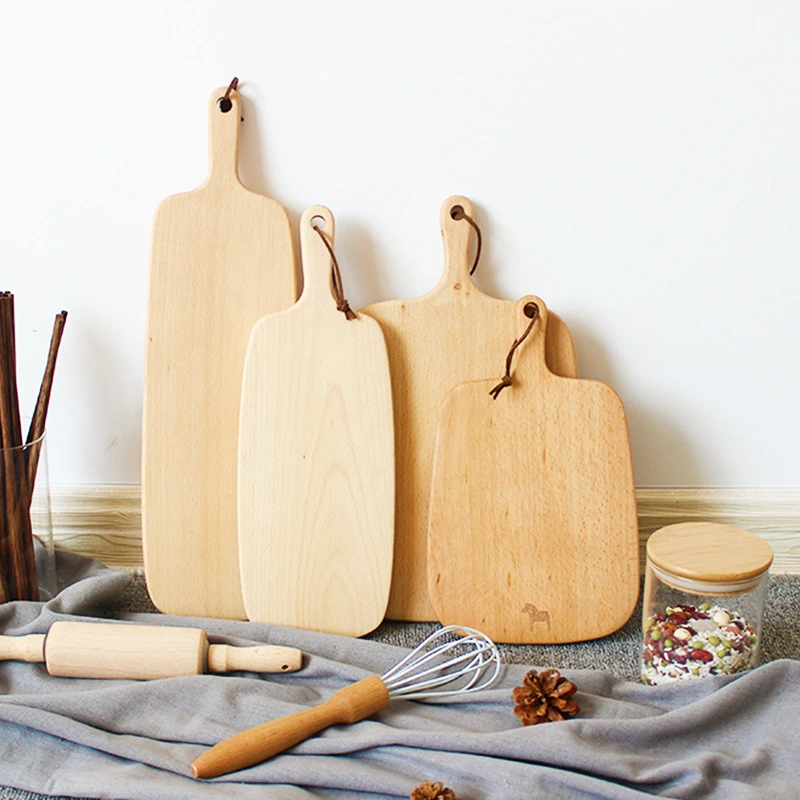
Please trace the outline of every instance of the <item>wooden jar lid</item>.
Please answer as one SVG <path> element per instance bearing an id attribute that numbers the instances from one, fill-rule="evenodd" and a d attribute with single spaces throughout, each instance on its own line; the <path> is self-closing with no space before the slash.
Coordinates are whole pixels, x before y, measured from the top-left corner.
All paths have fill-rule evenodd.
<path id="1" fill-rule="evenodd" d="M 751 532 L 728 525 L 704 522 L 674 524 L 660 529 L 653 533 L 647 543 L 647 555 L 653 564 L 676 575 L 704 582 L 737 582 L 757 577 L 768 569 L 773 559 L 773 552 L 768 543 Z"/>

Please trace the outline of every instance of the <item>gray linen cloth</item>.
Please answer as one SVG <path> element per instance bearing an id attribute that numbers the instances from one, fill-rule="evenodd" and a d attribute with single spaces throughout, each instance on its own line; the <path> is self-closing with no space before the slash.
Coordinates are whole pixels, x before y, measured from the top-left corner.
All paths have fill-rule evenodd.
<path id="1" fill-rule="evenodd" d="M 208 747 L 241 730 L 324 701 L 336 690 L 370 674 L 381 674 L 407 652 L 391 645 L 252 623 L 138 614 L 117 615 L 122 625 L 131 622 L 202 627 L 213 641 L 242 645 L 269 643 L 298 646 L 308 655 L 302 672 L 282 675 L 205 675 L 140 682 L 52 678 L 42 665 L 10 662 L 0 663 L 0 784 L 45 794 L 79 797 L 159 800 L 189 798 L 405 798 L 421 780 L 442 780 L 461 800 L 542 798 L 610 798 L 628 800 L 654 795 L 673 798 L 800 798 L 800 661 L 777 660 L 745 674 L 654 688 L 622 681 L 605 672 L 588 670 L 564 671 L 579 687 L 580 716 L 567 722 L 522 727 L 513 712 L 512 688 L 520 684 L 528 666 L 507 665 L 496 687 L 442 704 L 397 701 L 377 716 L 351 726 L 337 726 L 258 766 L 210 781 L 192 780 L 189 764 Z M 60 577 L 67 586 L 47 604 L 18 602 L 0 606 L 0 632 L 14 635 L 44 633 L 54 620 L 107 617 L 129 576 L 78 557 L 59 554 Z"/>

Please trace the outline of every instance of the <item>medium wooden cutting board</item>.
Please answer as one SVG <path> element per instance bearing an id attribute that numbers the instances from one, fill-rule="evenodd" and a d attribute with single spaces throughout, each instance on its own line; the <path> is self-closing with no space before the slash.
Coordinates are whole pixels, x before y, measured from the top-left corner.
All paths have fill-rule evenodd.
<path id="1" fill-rule="evenodd" d="M 160 204 L 155 217 L 151 258 L 143 407 L 143 544 L 147 586 L 155 604 L 163 613 L 244 619 L 237 546 L 236 491 L 238 424 L 243 362 L 250 329 L 264 314 L 291 306 L 298 294 L 290 223 L 285 209 L 274 200 L 247 190 L 239 181 L 237 168 L 241 102 L 235 89 L 229 93 L 230 104 L 219 104 L 227 89 L 221 88 L 212 94 L 209 105 L 210 137 L 210 175 L 199 189 L 167 198 Z"/>
<path id="2" fill-rule="evenodd" d="M 440 217 L 444 248 L 444 274 L 438 285 L 429 293 L 417 299 L 376 303 L 362 310 L 379 321 L 384 332 L 390 360 L 394 403 L 397 486 L 394 565 L 387 617 L 400 620 L 429 621 L 437 618 L 427 595 L 427 534 L 431 475 L 436 428 L 440 406 L 447 392 L 460 382 L 494 376 L 515 334 L 518 318 L 514 302 L 494 298 L 480 291 L 470 276 L 470 244 L 473 233 L 467 221 L 452 218 L 453 209 L 459 206 L 474 219 L 472 204 L 463 196 L 452 196 L 442 204 Z M 563 320 L 551 314 L 552 325 L 547 338 L 547 360 L 553 372 L 568 377 L 578 376 L 574 342 Z"/>
<path id="3" fill-rule="evenodd" d="M 441 408 L 434 459 L 430 509 L 428 578 L 431 600 L 441 622 L 478 627 L 500 643 L 563 643 L 597 638 L 616 630 L 628 620 L 636 604 L 639 590 L 638 527 L 633 473 L 625 414 L 620 398 L 608 385 L 595 381 L 562 378 L 552 373 L 545 363 L 545 334 L 551 318 L 540 298 L 528 297 L 517 303 L 516 339 L 531 322 L 522 311 L 529 302 L 537 304 L 541 314 L 527 339 L 516 350 L 511 373 L 513 382 L 494 399 L 489 392 L 498 384 L 503 365 L 502 356 L 496 366 L 497 378 L 461 384 L 449 392 Z"/>
<path id="4" fill-rule="evenodd" d="M 382 622 L 388 600 L 394 532 L 394 449 L 391 387 L 386 347 L 379 325 L 363 313 L 349 320 L 332 297 L 332 258 L 312 221 L 323 222 L 323 234 L 333 245 L 334 221 L 329 209 L 317 205 L 303 213 L 300 229 L 304 282 L 303 294 L 293 308 L 264 318 L 254 327 L 248 346 L 242 390 L 239 461 L 239 541 L 244 598 L 249 620 L 353 636 L 366 634 Z"/>

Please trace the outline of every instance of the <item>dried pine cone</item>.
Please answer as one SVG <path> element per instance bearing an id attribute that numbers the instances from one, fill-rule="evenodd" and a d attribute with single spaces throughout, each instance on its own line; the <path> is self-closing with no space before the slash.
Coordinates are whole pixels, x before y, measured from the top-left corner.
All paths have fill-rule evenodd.
<path id="1" fill-rule="evenodd" d="M 442 782 L 438 781 L 432 784 L 428 781 L 423 781 L 421 784 L 413 789 L 410 795 L 410 800 L 458 800 L 452 790 L 443 786 Z"/>
<path id="2" fill-rule="evenodd" d="M 553 721 L 561 721 L 577 715 L 580 709 L 577 703 L 571 699 L 577 690 L 577 686 L 564 677 L 555 669 L 547 669 L 538 674 L 536 670 L 529 671 L 523 680 L 524 685 L 513 690 L 513 696 L 516 704 L 514 711 L 524 726 Z"/>

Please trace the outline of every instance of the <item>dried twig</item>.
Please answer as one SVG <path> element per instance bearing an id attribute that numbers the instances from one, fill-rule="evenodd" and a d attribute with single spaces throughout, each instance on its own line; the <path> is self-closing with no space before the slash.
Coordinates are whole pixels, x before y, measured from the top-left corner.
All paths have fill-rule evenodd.
<path id="1" fill-rule="evenodd" d="M 27 476 L 24 468 L 18 396 L 16 378 L 15 330 L 14 317 L 14 299 L 11 293 L 5 292 L 0 295 L 0 441 L 2 447 L 5 531 L 6 541 L 7 576 L 10 599 L 36 599 L 38 595 L 38 582 L 34 580 L 31 586 L 30 565 L 34 556 L 26 551 L 33 548 L 27 489 Z"/>
<path id="2" fill-rule="evenodd" d="M 34 412 L 29 429 L 26 442 L 29 448 L 26 452 L 28 485 L 32 496 L 41 448 L 39 441 L 44 434 L 46 426 L 46 420 L 58 352 L 68 312 L 62 310 L 55 319 L 45 372 L 40 388 Z"/>

